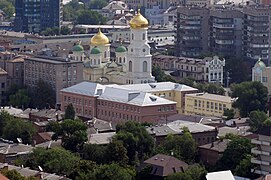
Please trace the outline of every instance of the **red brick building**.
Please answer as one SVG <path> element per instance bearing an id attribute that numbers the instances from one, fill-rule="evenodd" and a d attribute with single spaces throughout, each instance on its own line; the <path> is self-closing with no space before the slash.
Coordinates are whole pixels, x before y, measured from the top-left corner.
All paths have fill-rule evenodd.
<path id="1" fill-rule="evenodd" d="M 116 86 L 112 87 L 90 82 L 83 82 L 76 85 L 61 90 L 61 110 L 64 112 L 69 103 L 73 104 L 75 110 L 77 115 L 79 116 L 91 118 L 95 117 L 99 119 L 114 122 L 112 123 L 124 122 L 128 120 L 132 120 L 140 122 L 147 122 L 158 123 L 159 120 L 164 118 L 170 115 L 176 114 L 176 102 L 171 101 L 148 93 L 139 91 L 131 90 L 126 89 L 120 86 Z"/>

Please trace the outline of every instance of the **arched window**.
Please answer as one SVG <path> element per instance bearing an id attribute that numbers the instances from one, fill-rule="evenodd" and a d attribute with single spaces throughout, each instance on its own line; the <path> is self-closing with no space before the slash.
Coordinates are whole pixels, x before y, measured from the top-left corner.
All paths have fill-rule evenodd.
<path id="1" fill-rule="evenodd" d="M 145 40 L 145 33 L 142 34 L 142 39 Z"/>
<path id="2" fill-rule="evenodd" d="M 100 64 L 100 59 L 98 59 L 98 64 Z"/>
<path id="3" fill-rule="evenodd" d="M 132 72 L 132 61 L 129 61 L 129 72 Z"/>
<path id="4" fill-rule="evenodd" d="M 108 57 L 107 56 L 107 52 L 105 50 L 104 54 L 104 58 Z"/>
<path id="5" fill-rule="evenodd" d="M 96 65 L 96 59 L 94 59 L 94 65 Z"/>
<path id="6" fill-rule="evenodd" d="M 119 57 L 119 63 L 122 63 L 122 59 L 123 58 Z"/>
<path id="7" fill-rule="evenodd" d="M 147 62 L 145 60 L 143 63 L 143 72 L 147 72 Z"/>
<path id="8" fill-rule="evenodd" d="M 134 40 L 134 34 L 132 34 L 132 40 Z"/>
<path id="9" fill-rule="evenodd" d="M 93 60 L 91 58 L 91 64 L 93 64 Z"/>
<path id="10" fill-rule="evenodd" d="M 125 63 L 125 57 L 123 57 L 123 63 Z"/>

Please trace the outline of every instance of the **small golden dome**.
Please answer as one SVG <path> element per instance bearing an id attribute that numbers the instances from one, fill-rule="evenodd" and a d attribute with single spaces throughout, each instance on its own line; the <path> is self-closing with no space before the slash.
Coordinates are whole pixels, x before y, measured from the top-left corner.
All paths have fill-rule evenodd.
<path id="1" fill-rule="evenodd" d="M 100 27 L 98 33 L 91 38 L 90 43 L 92 45 L 97 46 L 102 45 L 109 44 L 109 40 L 108 37 L 101 32 Z"/>
<path id="2" fill-rule="evenodd" d="M 133 17 L 129 23 L 131 28 L 134 29 L 147 28 L 148 26 L 148 21 L 145 17 L 141 15 L 140 10 L 141 9 L 139 9 L 137 14 Z"/>

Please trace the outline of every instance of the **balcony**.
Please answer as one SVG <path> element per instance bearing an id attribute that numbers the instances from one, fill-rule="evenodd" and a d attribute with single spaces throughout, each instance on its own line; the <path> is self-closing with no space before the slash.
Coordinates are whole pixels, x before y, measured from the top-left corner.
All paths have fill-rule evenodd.
<path id="1" fill-rule="evenodd" d="M 216 28 L 230 29 L 234 28 L 234 24 L 223 24 L 213 23 L 213 27 Z"/>
<path id="2" fill-rule="evenodd" d="M 251 163 L 261 165 L 265 165 L 269 166 L 270 164 L 270 162 L 265 161 L 254 158 L 251 158 Z"/>
<path id="3" fill-rule="evenodd" d="M 263 145 L 270 146 L 270 142 L 264 141 L 260 141 L 257 139 L 252 139 L 251 142 L 252 144 Z"/>
<path id="4" fill-rule="evenodd" d="M 258 155 L 263 155 L 270 156 L 270 152 L 268 152 L 260 150 L 256 147 L 251 149 L 251 153 Z"/>
<path id="5" fill-rule="evenodd" d="M 215 43 L 218 44 L 223 45 L 227 45 L 234 44 L 234 41 L 232 40 L 215 40 Z"/>
<path id="6" fill-rule="evenodd" d="M 269 174 L 269 172 L 261 170 L 253 169 L 251 169 L 251 172 L 257 174 L 265 175 Z"/>

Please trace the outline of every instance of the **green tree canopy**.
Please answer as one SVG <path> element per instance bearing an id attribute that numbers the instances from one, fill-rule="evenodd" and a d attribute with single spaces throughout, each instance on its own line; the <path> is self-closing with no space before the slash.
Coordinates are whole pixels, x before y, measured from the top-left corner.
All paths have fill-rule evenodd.
<path id="1" fill-rule="evenodd" d="M 107 5 L 108 4 L 107 1 L 103 0 L 93 0 L 91 1 L 90 1 L 88 5 L 89 9 L 101 9 Z"/>
<path id="2" fill-rule="evenodd" d="M 238 108 L 242 117 L 247 117 L 251 111 L 258 110 L 266 112 L 267 110 L 267 96 L 268 92 L 266 87 L 261 83 L 257 81 L 253 81 L 255 82 L 242 82 L 242 83 L 231 86 L 232 96 L 233 97 L 238 97 L 238 99 L 234 102 L 234 106 Z"/>
<path id="3" fill-rule="evenodd" d="M 238 165 L 236 167 L 234 171 L 234 174 L 241 177 L 245 177 L 247 178 L 254 179 L 256 178 L 255 174 L 252 173 L 251 170 L 252 169 L 255 167 L 255 164 L 252 164 L 251 161 L 252 156 L 248 154 L 247 154 L 244 159 L 242 159 Z"/>
<path id="4" fill-rule="evenodd" d="M 224 109 L 223 117 L 224 116 L 226 116 L 226 119 L 229 120 L 234 118 L 235 114 L 234 109 Z"/>
<path id="5" fill-rule="evenodd" d="M 257 130 L 262 128 L 263 127 L 265 122 L 268 118 L 267 114 L 264 112 L 257 110 L 258 111 L 254 111 L 250 112 L 249 116 L 249 120 L 250 130 L 253 132 L 257 132 Z"/>
<path id="6" fill-rule="evenodd" d="M 33 126 L 30 122 L 15 118 L 10 118 L 4 127 L 3 134 L 3 138 L 13 141 L 17 141 L 17 138 L 21 138 L 24 144 L 31 144 L 32 142 L 32 136 L 33 136 L 35 132 L 35 128 Z"/>
<path id="7" fill-rule="evenodd" d="M 75 112 L 74 108 L 72 104 L 69 104 L 65 110 L 65 119 L 70 119 L 74 120 L 75 118 Z"/>
<path id="8" fill-rule="evenodd" d="M 161 144 L 156 148 L 156 152 L 159 153 L 161 153 L 169 155 L 173 154 L 175 157 L 183 160 L 187 162 L 193 162 L 197 151 L 196 146 L 197 148 L 196 143 L 191 134 L 186 127 L 183 132 L 183 135 L 175 135 L 169 134 Z"/>
<path id="9" fill-rule="evenodd" d="M 105 154 L 107 147 L 108 146 L 102 146 L 95 144 L 84 144 L 82 149 L 81 152 L 83 159 L 90 160 L 96 162 L 98 164 L 102 164 L 106 162 Z"/>
<path id="10" fill-rule="evenodd" d="M 16 106 L 26 108 L 29 106 L 30 101 L 30 97 L 28 95 L 26 90 L 24 89 L 20 89 L 14 94 L 9 96 L 9 104 L 13 106 Z"/>
<path id="11" fill-rule="evenodd" d="M 97 12 L 96 11 L 88 10 L 81 10 L 78 12 L 77 23 L 80 24 L 104 24 L 105 22 L 105 18 Z"/>
<path id="12" fill-rule="evenodd" d="M 217 166 L 219 170 L 229 170 L 234 171 L 238 164 L 239 165 L 241 161 L 247 157 L 248 154 L 249 156 L 251 152 L 251 148 L 254 146 L 251 143 L 250 139 L 245 138 L 237 136 L 232 136 L 230 141 L 220 160 L 218 161 Z"/>
<path id="13" fill-rule="evenodd" d="M 126 168 L 122 167 L 117 164 L 110 164 L 108 165 L 101 165 L 95 172 L 95 176 L 97 180 L 132 180 L 134 179 L 136 174 L 135 170 L 130 168 Z"/>
<path id="14" fill-rule="evenodd" d="M 203 92 L 207 92 L 213 94 L 225 95 L 225 91 L 223 87 L 219 84 L 211 83 L 197 83 L 193 86 Z"/>
<path id="15" fill-rule="evenodd" d="M 12 170 L 6 170 L 2 169 L 4 170 L 0 170 L 1 173 L 11 180 L 35 180 L 35 177 L 31 176 L 30 177 L 26 177 L 22 176 L 19 172 L 14 169 Z"/>
<path id="16" fill-rule="evenodd" d="M 122 142 L 121 141 L 117 141 L 115 140 L 108 144 L 107 148 L 106 149 L 105 155 L 106 155 L 107 162 L 111 162 L 121 164 L 119 165 L 126 166 L 127 164 L 129 159 L 127 155 L 127 151 Z"/>
<path id="17" fill-rule="evenodd" d="M 87 127 L 84 123 L 79 120 L 73 120 L 67 119 L 60 123 L 54 122 L 49 123 L 48 128 L 48 129 L 53 131 L 54 133 L 54 135 L 52 137 L 53 140 L 57 140 L 60 137 L 62 137 L 62 145 L 65 149 L 70 150 L 75 152 L 76 151 L 87 141 Z"/>
<path id="18" fill-rule="evenodd" d="M 4 129 L 6 125 L 13 117 L 10 115 L 9 114 L 7 111 L 1 110 L 0 113 L 0 137 L 3 135 Z"/>
<path id="19" fill-rule="evenodd" d="M 37 169 L 39 165 L 40 166 L 47 172 L 60 174 L 61 175 L 65 175 L 70 176 L 77 168 L 79 162 L 80 164 L 80 158 L 76 156 L 70 152 L 62 148 L 57 148 L 47 149 L 49 150 L 42 148 L 35 148 L 28 158 L 25 163 L 25 165 L 33 169 Z"/>
<path id="20" fill-rule="evenodd" d="M 251 69 L 248 63 L 245 61 L 241 59 L 231 58 L 226 58 L 225 65 L 225 72 L 229 72 L 230 79 L 230 83 L 240 83 L 245 81 L 249 81 L 251 79 L 249 75 L 251 73 Z"/>
<path id="21" fill-rule="evenodd" d="M 127 150 L 127 154 L 129 158 L 129 164 L 136 164 L 136 161 L 138 161 L 138 157 L 140 159 L 144 157 L 145 155 L 149 155 L 153 150 L 154 144 L 154 140 L 146 130 L 145 127 L 138 123 L 133 121 L 129 121 L 124 124 L 120 124 L 116 126 L 117 134 L 112 139 L 122 141 L 124 146 Z"/>
<path id="22" fill-rule="evenodd" d="M 152 65 L 152 75 L 154 76 L 156 81 L 159 82 L 169 81 L 172 82 L 176 82 L 176 81 L 172 76 L 165 74 L 165 72 L 158 66 L 154 65 L 153 67 Z"/>
<path id="23" fill-rule="evenodd" d="M 14 4 L 11 4 L 13 3 L 9 0 L 1 0 L 0 3 L 0 9 L 6 14 L 8 18 L 13 17 L 14 12 L 15 14 L 15 9 Z"/>

